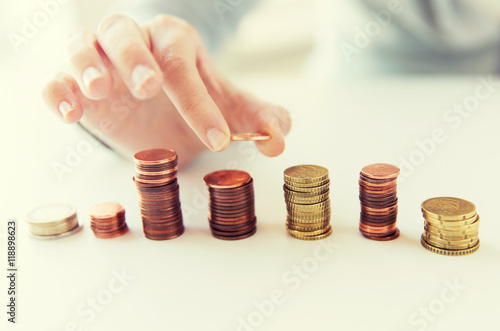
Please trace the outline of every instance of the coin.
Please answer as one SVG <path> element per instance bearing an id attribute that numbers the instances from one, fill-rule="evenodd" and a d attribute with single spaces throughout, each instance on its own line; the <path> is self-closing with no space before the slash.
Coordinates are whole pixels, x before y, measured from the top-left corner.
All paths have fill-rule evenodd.
<path id="1" fill-rule="evenodd" d="M 209 174 L 204 177 L 204 181 L 208 187 L 213 188 L 227 189 L 239 187 L 249 182 L 251 178 L 249 174 L 243 171 L 235 170 L 219 170 L 221 171 L 216 171 Z"/>
<path id="2" fill-rule="evenodd" d="M 271 135 L 262 133 L 235 133 L 231 134 L 230 139 L 232 141 L 264 141 L 269 140 L 271 139 Z"/>
<path id="3" fill-rule="evenodd" d="M 324 181 L 328 179 L 328 170 L 324 167 L 313 165 L 299 165 L 288 168 L 284 172 L 284 180 L 292 184 L 296 182 L 299 183 L 316 183 Z"/>
<path id="4" fill-rule="evenodd" d="M 478 250 L 480 246 L 480 241 L 478 240 L 476 245 L 470 248 L 456 250 L 444 249 L 428 244 L 425 239 L 423 235 L 421 238 L 421 243 L 424 248 L 434 253 L 451 256 L 460 256 L 472 254 Z"/>
<path id="5" fill-rule="evenodd" d="M 238 240 L 247 238 L 253 235 L 256 231 L 256 221 L 254 199 L 253 180 L 249 174 L 243 171 L 235 170 L 221 170 L 207 174 L 204 178 L 209 194 L 209 215 L 208 219 L 211 232 L 213 237 L 224 240 Z"/>
<path id="6" fill-rule="evenodd" d="M 400 169 L 396 166 L 390 164 L 382 163 L 376 163 L 378 164 L 373 164 L 365 166 L 360 173 L 364 176 L 373 179 L 382 179 L 380 180 L 388 179 L 392 179 L 397 177 L 400 173 Z"/>
<path id="7" fill-rule="evenodd" d="M 289 232 L 291 236 L 297 239 L 308 241 L 312 241 L 325 239 L 325 238 L 329 237 L 332 233 L 333 232 L 331 227 L 330 226 L 326 233 L 314 236 L 303 236 L 294 234 Z"/>
<path id="8" fill-rule="evenodd" d="M 429 199 L 423 202 L 421 207 L 424 212 L 438 219 L 443 220 L 457 220 L 468 219 L 472 217 L 476 214 L 476 208 L 474 204 L 466 200 L 458 198 L 448 197 L 438 197 Z"/>
<path id="9" fill-rule="evenodd" d="M 397 186 L 397 178 L 400 172 L 399 168 L 391 164 L 379 163 L 365 166 L 361 171 L 359 175 L 359 182 L 360 216 L 359 229 L 361 234 L 366 238 L 379 241 L 387 241 L 397 239 L 400 233 L 396 226 L 398 209 Z"/>
<path id="10" fill-rule="evenodd" d="M 136 185 L 140 210 L 143 224 L 143 230 L 146 238 L 153 240 L 166 240 L 175 238 L 183 234 L 184 228 L 179 193 L 179 186 L 176 178 L 178 166 L 178 157 L 175 151 L 167 149 L 152 149 L 139 152 L 134 155 L 136 169 L 136 173 L 133 179 Z"/>
<path id="11" fill-rule="evenodd" d="M 42 239 L 56 239 L 64 237 L 77 232 L 81 229 L 78 220 L 75 208 L 66 204 L 51 204 L 36 208 L 28 213 L 27 216 L 26 222 L 29 232 L 33 238 Z"/>
<path id="12" fill-rule="evenodd" d="M 151 149 L 147 150 L 141 151 L 134 155 L 134 159 L 136 163 L 141 166 L 146 165 L 155 165 L 164 164 L 172 162 L 177 159 L 177 154 L 175 151 L 167 149 Z"/>

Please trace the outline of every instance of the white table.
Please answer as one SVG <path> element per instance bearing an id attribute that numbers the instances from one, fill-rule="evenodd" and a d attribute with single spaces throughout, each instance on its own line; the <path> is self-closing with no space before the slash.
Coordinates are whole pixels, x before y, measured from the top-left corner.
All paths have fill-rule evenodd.
<path id="1" fill-rule="evenodd" d="M 75 148 L 85 137 L 78 129 L 60 124 L 45 110 L 36 94 L 24 94 L 5 80 L 2 85 L 2 175 L 2 235 L 8 218 L 18 218 L 19 305 L 17 330 L 90 330 L 488 330 L 498 328 L 500 260 L 500 223 L 498 219 L 498 164 L 500 86 L 456 129 L 443 119 L 446 110 L 474 94 L 479 82 L 476 77 L 390 78 L 336 84 L 316 84 L 304 81 L 270 81 L 246 82 L 255 93 L 287 106 L 293 114 L 294 122 L 285 153 L 276 159 L 263 157 L 250 145 L 236 144 L 222 154 L 206 154 L 178 174 L 186 228 L 185 234 L 172 241 L 150 241 L 143 236 L 133 181 L 133 163 L 122 159 L 96 144 L 88 156 L 59 182 L 51 167 L 52 162 L 64 162 L 68 148 Z M 286 167 L 304 163 L 320 164 L 330 169 L 333 236 L 328 241 L 304 242 L 291 238 L 286 232 L 282 172 Z M 203 175 L 228 166 L 242 168 L 254 177 L 258 231 L 252 238 L 235 242 L 218 241 L 209 234 Z M 359 207 L 357 179 L 360 169 L 366 164 L 381 162 L 400 164 L 400 158 L 408 159 L 412 155 L 415 170 L 398 186 L 400 239 L 388 242 L 375 242 L 363 238 L 358 231 Z M 458 196 L 474 202 L 481 217 L 480 237 L 482 246 L 476 254 L 463 257 L 445 257 L 426 251 L 418 242 L 424 226 L 419 206 L 423 200 L 435 196 Z M 28 238 L 24 223 L 26 211 L 51 202 L 66 202 L 75 206 L 85 229 L 74 236 L 54 241 L 39 241 Z M 119 238 L 104 240 L 95 238 L 89 227 L 87 211 L 93 204 L 114 200 L 125 207 L 130 232 Z M 436 128 L 442 128 L 447 138 L 420 161 L 415 140 L 428 139 Z M 1 301 L 5 303 L 7 282 L 1 284 Z M 26 88 L 37 93 L 38 83 L 29 81 Z M 132 279 L 116 278 L 124 272 Z M 1 248 L 5 253 L 5 236 Z"/>

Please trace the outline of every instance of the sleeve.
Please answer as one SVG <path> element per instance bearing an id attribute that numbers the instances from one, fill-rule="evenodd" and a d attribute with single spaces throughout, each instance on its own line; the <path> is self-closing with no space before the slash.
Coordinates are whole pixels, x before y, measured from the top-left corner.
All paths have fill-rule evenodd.
<path id="1" fill-rule="evenodd" d="M 128 3 L 119 2 L 119 6 L 120 11 L 134 18 L 137 22 L 142 23 L 153 18 L 159 14 L 167 14 L 179 17 L 185 20 L 194 26 L 200 33 L 208 49 L 212 52 L 217 49 L 221 42 L 235 31 L 239 20 L 259 1 L 239 0 L 133 0 L 129 0 Z"/>

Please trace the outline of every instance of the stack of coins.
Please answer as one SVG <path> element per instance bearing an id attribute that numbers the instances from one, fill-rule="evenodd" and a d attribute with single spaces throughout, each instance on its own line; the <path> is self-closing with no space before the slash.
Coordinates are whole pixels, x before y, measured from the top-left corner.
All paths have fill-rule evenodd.
<path id="1" fill-rule="evenodd" d="M 397 178 L 400 172 L 399 168 L 393 165 L 380 163 L 369 165 L 363 168 L 360 174 L 359 185 L 359 195 L 361 207 L 359 229 L 362 235 L 369 239 L 380 241 L 388 241 L 398 238 L 400 233 L 396 225 L 398 209 L 397 186 Z"/>
<path id="2" fill-rule="evenodd" d="M 125 210 L 119 203 L 103 203 L 93 207 L 89 210 L 89 214 L 91 221 L 91 226 L 90 226 L 96 237 L 101 238 L 112 238 L 120 236 L 127 232 L 128 228 L 125 219 Z"/>
<path id="3" fill-rule="evenodd" d="M 75 208 L 66 204 L 54 204 L 40 207 L 33 210 L 27 214 L 27 223 L 30 234 L 34 237 L 40 239 L 55 239 L 67 236 L 74 233 L 78 232 L 81 228 L 78 221 Z"/>
<path id="4" fill-rule="evenodd" d="M 151 149 L 134 154 L 134 158 L 136 165 L 136 173 L 134 179 L 139 196 L 139 203 L 143 224 L 144 235 L 149 239 L 156 240 L 164 240 L 176 238 L 184 232 L 184 228 L 180 201 L 179 196 L 179 188 L 176 176 L 178 168 L 178 158 L 175 151 L 166 149 Z"/>
<path id="5" fill-rule="evenodd" d="M 440 197 L 429 199 L 423 202 L 421 207 L 423 215 L 425 219 L 424 226 L 424 232 L 421 237 L 421 244 L 427 249 L 435 253 L 454 256 L 467 255 L 475 252 L 479 249 L 480 243 L 478 236 L 479 226 L 479 217 L 474 204 L 466 200 L 450 197 Z"/>
<path id="6" fill-rule="evenodd" d="M 330 225 L 330 220 L 331 212 L 329 194 L 329 186 L 330 182 L 329 177 L 328 170 L 324 167 L 313 165 L 299 165 L 288 168 L 284 172 L 284 193 L 287 210 L 287 219 L 286 226 L 288 231 L 292 237 L 303 240 L 318 240 L 326 238 L 332 234 L 332 229 Z"/>
<path id="7" fill-rule="evenodd" d="M 254 204 L 254 199 L 253 180 L 249 174 L 243 171 L 235 170 L 221 170 L 206 175 L 204 179 L 209 191 L 210 200 L 209 205 L 209 215 L 208 219 L 212 235 L 216 238 L 224 240 L 237 240 L 247 238 L 256 233 L 256 220 Z"/>

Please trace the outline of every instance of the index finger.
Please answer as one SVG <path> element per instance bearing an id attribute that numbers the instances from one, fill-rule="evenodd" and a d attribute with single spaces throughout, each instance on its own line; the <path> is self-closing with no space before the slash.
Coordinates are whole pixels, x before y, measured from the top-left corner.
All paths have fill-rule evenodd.
<path id="1" fill-rule="evenodd" d="M 154 19 L 146 28 L 150 33 L 152 43 L 151 50 L 164 75 L 163 89 L 186 122 L 205 145 L 214 151 L 221 151 L 229 145 L 230 130 L 221 112 L 209 94 L 201 78 L 197 68 L 197 57 L 198 47 L 203 47 L 201 39 L 194 29 L 185 22 L 174 17 L 162 15 Z"/>

